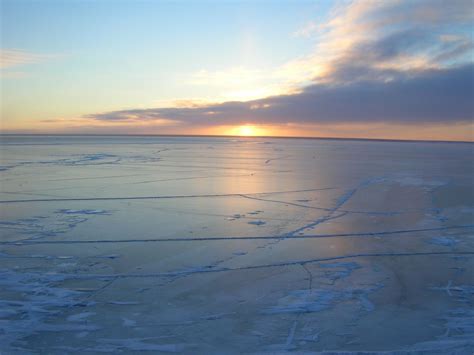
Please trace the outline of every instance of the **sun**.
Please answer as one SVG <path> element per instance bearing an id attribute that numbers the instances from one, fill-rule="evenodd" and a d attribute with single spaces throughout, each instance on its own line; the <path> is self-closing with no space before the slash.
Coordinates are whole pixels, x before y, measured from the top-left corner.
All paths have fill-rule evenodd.
<path id="1" fill-rule="evenodd" d="M 237 135 L 242 136 L 253 136 L 257 135 L 257 130 L 254 126 L 248 125 L 243 125 L 238 127 L 237 128 Z"/>
<path id="2" fill-rule="evenodd" d="M 268 136 L 270 131 L 269 131 L 268 127 L 261 126 L 257 125 L 247 124 L 231 126 L 223 126 L 218 130 L 219 134 L 226 135 L 236 136 L 249 137 L 253 137 Z"/>

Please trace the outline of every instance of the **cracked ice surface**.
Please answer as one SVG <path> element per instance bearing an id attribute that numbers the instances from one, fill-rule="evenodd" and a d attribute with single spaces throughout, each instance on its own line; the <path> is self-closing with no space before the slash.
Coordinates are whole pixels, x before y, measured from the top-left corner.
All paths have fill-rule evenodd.
<path id="1" fill-rule="evenodd" d="M 202 353 L 371 352 L 471 354 L 474 350 L 474 208 L 472 144 L 377 142 L 363 141 L 241 138 L 101 137 L 5 137 L 1 137 L 0 174 L 0 350 L 2 354 L 126 353 L 149 352 Z"/>

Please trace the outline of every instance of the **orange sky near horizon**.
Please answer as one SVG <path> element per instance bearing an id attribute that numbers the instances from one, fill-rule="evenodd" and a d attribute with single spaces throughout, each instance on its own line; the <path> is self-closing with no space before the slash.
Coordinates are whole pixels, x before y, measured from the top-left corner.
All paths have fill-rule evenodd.
<path id="1" fill-rule="evenodd" d="M 372 139 L 419 140 L 460 141 L 474 142 L 474 123 L 460 124 L 441 124 L 437 125 L 429 124 L 422 125 L 418 124 L 409 125 L 381 123 L 373 124 L 340 124 L 332 125 L 328 124 L 312 125 L 291 124 L 273 125 L 261 125 L 250 123 L 242 125 L 220 125 L 182 129 L 182 127 L 167 123 L 159 125 L 152 122 L 140 122 L 132 124 L 128 122 L 109 124 L 80 118 L 75 121 L 70 120 L 45 122 L 33 129 L 31 124 L 17 129 L 3 130 L 4 133 L 47 134 L 119 134 L 130 135 L 145 134 L 158 135 L 162 134 L 189 135 L 241 136 L 248 137 L 264 136 L 287 137 L 355 138 Z"/>

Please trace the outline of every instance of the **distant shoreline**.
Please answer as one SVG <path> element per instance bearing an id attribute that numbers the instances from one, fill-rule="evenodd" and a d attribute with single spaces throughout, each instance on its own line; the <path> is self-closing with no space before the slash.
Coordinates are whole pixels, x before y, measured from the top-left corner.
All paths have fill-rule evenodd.
<path id="1" fill-rule="evenodd" d="M 373 138 L 360 138 L 330 137 L 313 137 L 291 136 L 250 136 L 228 135 L 204 135 L 182 134 L 66 134 L 28 133 L 19 134 L 13 133 L 0 133 L 0 137 L 33 137 L 37 136 L 40 137 L 121 137 L 125 138 L 132 137 L 174 137 L 178 138 L 180 137 L 184 138 L 188 137 L 201 138 L 228 138 L 251 139 L 259 138 L 264 139 L 285 139 L 318 140 L 356 141 L 392 142 L 413 143 L 474 143 L 474 141 L 459 141 L 437 140 L 422 140 Z"/>

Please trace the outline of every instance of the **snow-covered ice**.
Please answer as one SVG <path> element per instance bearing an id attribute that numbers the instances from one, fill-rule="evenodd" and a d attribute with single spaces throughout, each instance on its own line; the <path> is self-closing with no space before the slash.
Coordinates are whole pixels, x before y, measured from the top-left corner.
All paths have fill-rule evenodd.
<path id="1" fill-rule="evenodd" d="M 0 167 L 0 354 L 128 353 L 149 352 L 199 353 L 382 352 L 434 354 L 471 354 L 474 350 L 474 201 L 473 144 L 460 143 L 398 142 L 300 139 L 84 136 L 1 136 Z"/>

